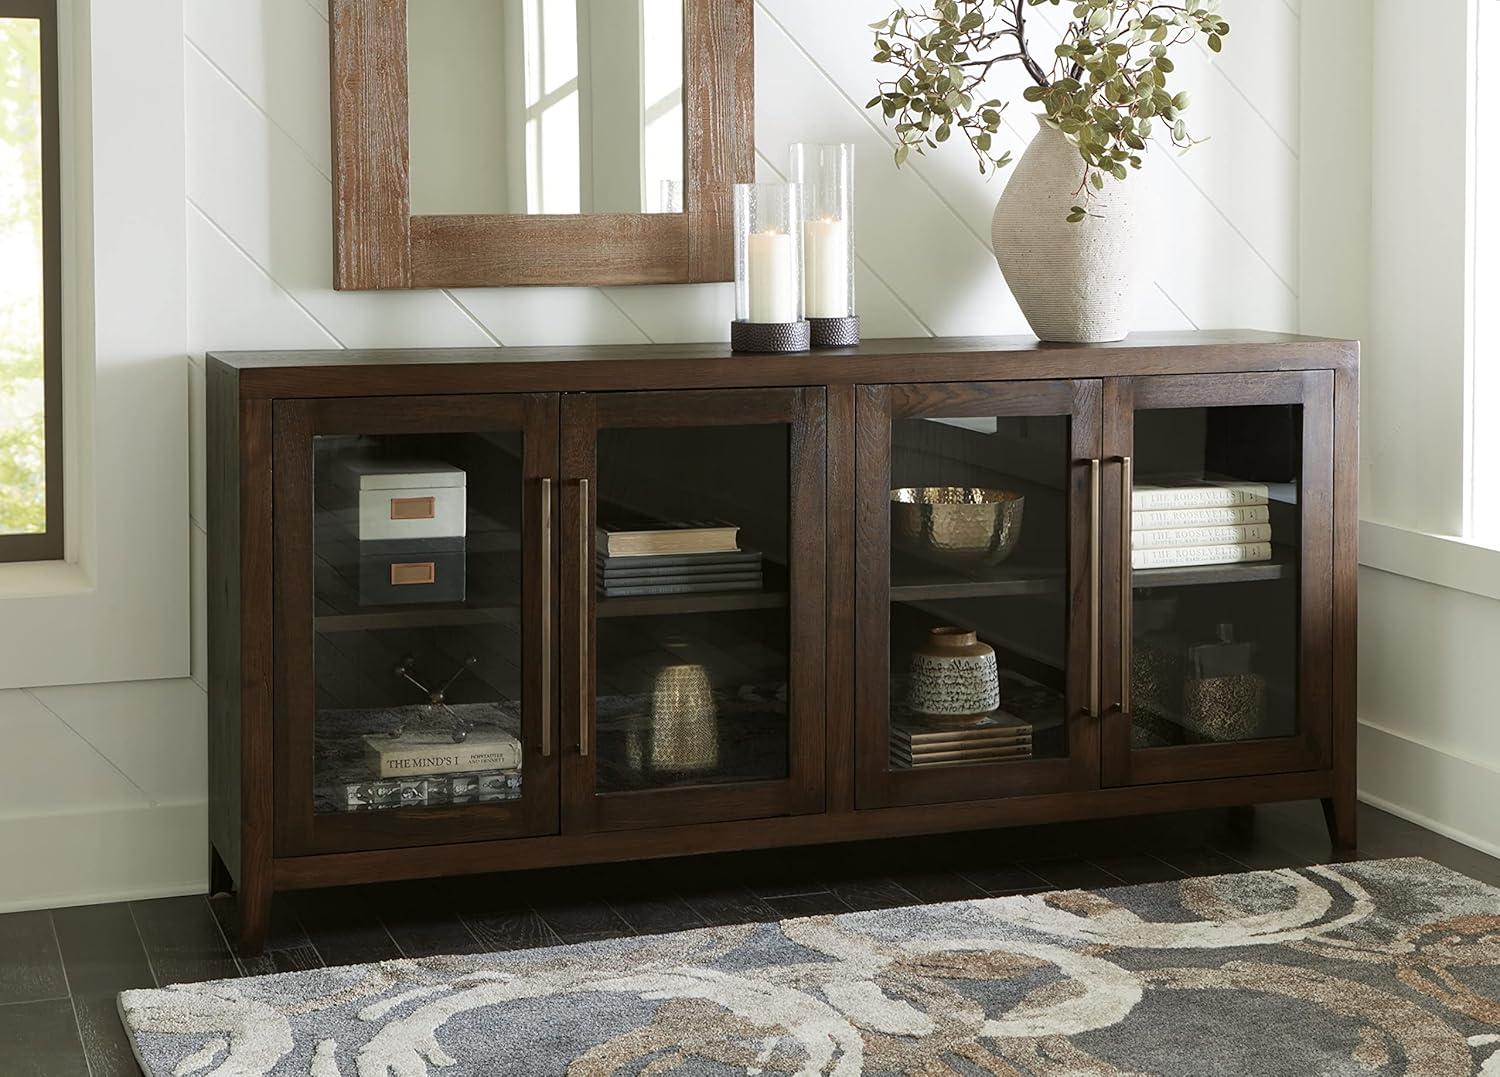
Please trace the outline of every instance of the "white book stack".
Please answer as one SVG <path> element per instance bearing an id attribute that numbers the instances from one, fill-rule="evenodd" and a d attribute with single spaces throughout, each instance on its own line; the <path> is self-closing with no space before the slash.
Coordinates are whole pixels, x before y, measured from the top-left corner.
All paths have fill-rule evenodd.
<path id="1" fill-rule="evenodd" d="M 1132 570 L 1256 562 L 1272 559 L 1269 494 L 1265 484 L 1202 481 L 1178 485 L 1135 485 L 1132 491 Z"/>

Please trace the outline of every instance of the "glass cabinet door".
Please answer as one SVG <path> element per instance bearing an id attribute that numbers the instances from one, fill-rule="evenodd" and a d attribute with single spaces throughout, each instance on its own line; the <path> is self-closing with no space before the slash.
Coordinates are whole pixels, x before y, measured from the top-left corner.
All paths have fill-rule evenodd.
<path id="1" fill-rule="evenodd" d="M 1105 781 L 1118 784 L 1273 773 L 1328 765 L 1331 668 L 1316 658 L 1331 633 L 1332 503 L 1332 374 L 1316 372 L 1123 379 L 1107 383 L 1105 519 L 1109 522 L 1108 573 L 1120 585 L 1108 589 L 1105 623 L 1120 628 L 1104 662 L 1107 683 Z"/>
<path id="2" fill-rule="evenodd" d="M 856 621 L 857 801 L 861 808 L 990 798 L 1098 786 L 1100 533 L 1098 528 L 1100 381 L 859 387 L 858 393 Z"/>
<path id="3" fill-rule="evenodd" d="M 562 653 L 563 657 L 564 829 L 577 832 L 821 811 L 823 762 L 825 395 L 821 388 L 660 393 L 569 394 L 563 399 Z"/>
<path id="4" fill-rule="evenodd" d="M 557 829 L 552 611 L 556 567 L 552 504 L 556 463 L 557 397 L 539 395 L 288 402 L 276 405 L 278 759 L 280 846 L 291 853 L 552 833 Z"/>

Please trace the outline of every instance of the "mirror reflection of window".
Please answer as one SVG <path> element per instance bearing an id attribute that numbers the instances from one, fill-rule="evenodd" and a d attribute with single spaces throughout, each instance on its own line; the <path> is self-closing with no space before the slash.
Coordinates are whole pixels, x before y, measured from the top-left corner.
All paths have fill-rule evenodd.
<path id="1" fill-rule="evenodd" d="M 646 213 L 682 212 L 682 181 L 684 165 L 684 118 L 682 92 L 683 13 L 681 0 L 641 0 L 642 18 L 642 56 L 643 118 L 642 122 L 643 188 Z"/>
<path id="2" fill-rule="evenodd" d="M 585 167 L 592 171 L 592 158 L 585 158 L 581 151 L 580 81 L 590 73 L 579 74 L 583 50 L 578 17 L 583 14 L 587 34 L 589 5 L 569 0 L 521 0 L 524 48 L 525 84 L 524 111 L 526 195 L 525 213 L 579 214 L 585 193 Z"/>
<path id="3" fill-rule="evenodd" d="M 411 191 L 413 214 L 499 214 L 654 213 L 683 211 L 683 0 L 412 0 L 408 7 Z"/>

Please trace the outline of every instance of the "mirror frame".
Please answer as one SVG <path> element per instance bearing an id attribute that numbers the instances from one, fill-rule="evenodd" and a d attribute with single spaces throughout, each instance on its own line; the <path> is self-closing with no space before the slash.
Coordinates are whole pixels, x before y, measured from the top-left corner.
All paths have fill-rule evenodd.
<path id="1" fill-rule="evenodd" d="M 540 285 L 603 285 L 712 282 L 732 279 L 732 186 L 753 180 L 753 0 L 684 0 L 684 212 L 673 214 L 493 215 L 416 215 L 410 213 L 407 35 L 407 0 L 329 0 L 334 210 L 334 287 L 343 290 Z"/>

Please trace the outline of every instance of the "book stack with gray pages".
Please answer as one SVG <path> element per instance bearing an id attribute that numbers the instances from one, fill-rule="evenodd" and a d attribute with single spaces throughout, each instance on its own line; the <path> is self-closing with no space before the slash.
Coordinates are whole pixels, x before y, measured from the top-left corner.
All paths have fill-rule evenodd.
<path id="1" fill-rule="evenodd" d="M 1202 566 L 1266 561 L 1272 559 L 1272 540 L 1268 487 L 1261 483 L 1201 481 L 1167 485 L 1135 485 L 1132 492 L 1132 570 L 1188 566 Z"/>
<path id="2" fill-rule="evenodd" d="M 598 591 L 601 598 L 620 598 L 758 591 L 763 587 L 762 558 L 760 551 L 741 549 L 738 540 L 738 527 L 728 524 L 687 522 L 629 529 L 600 527 L 596 534 Z"/>

